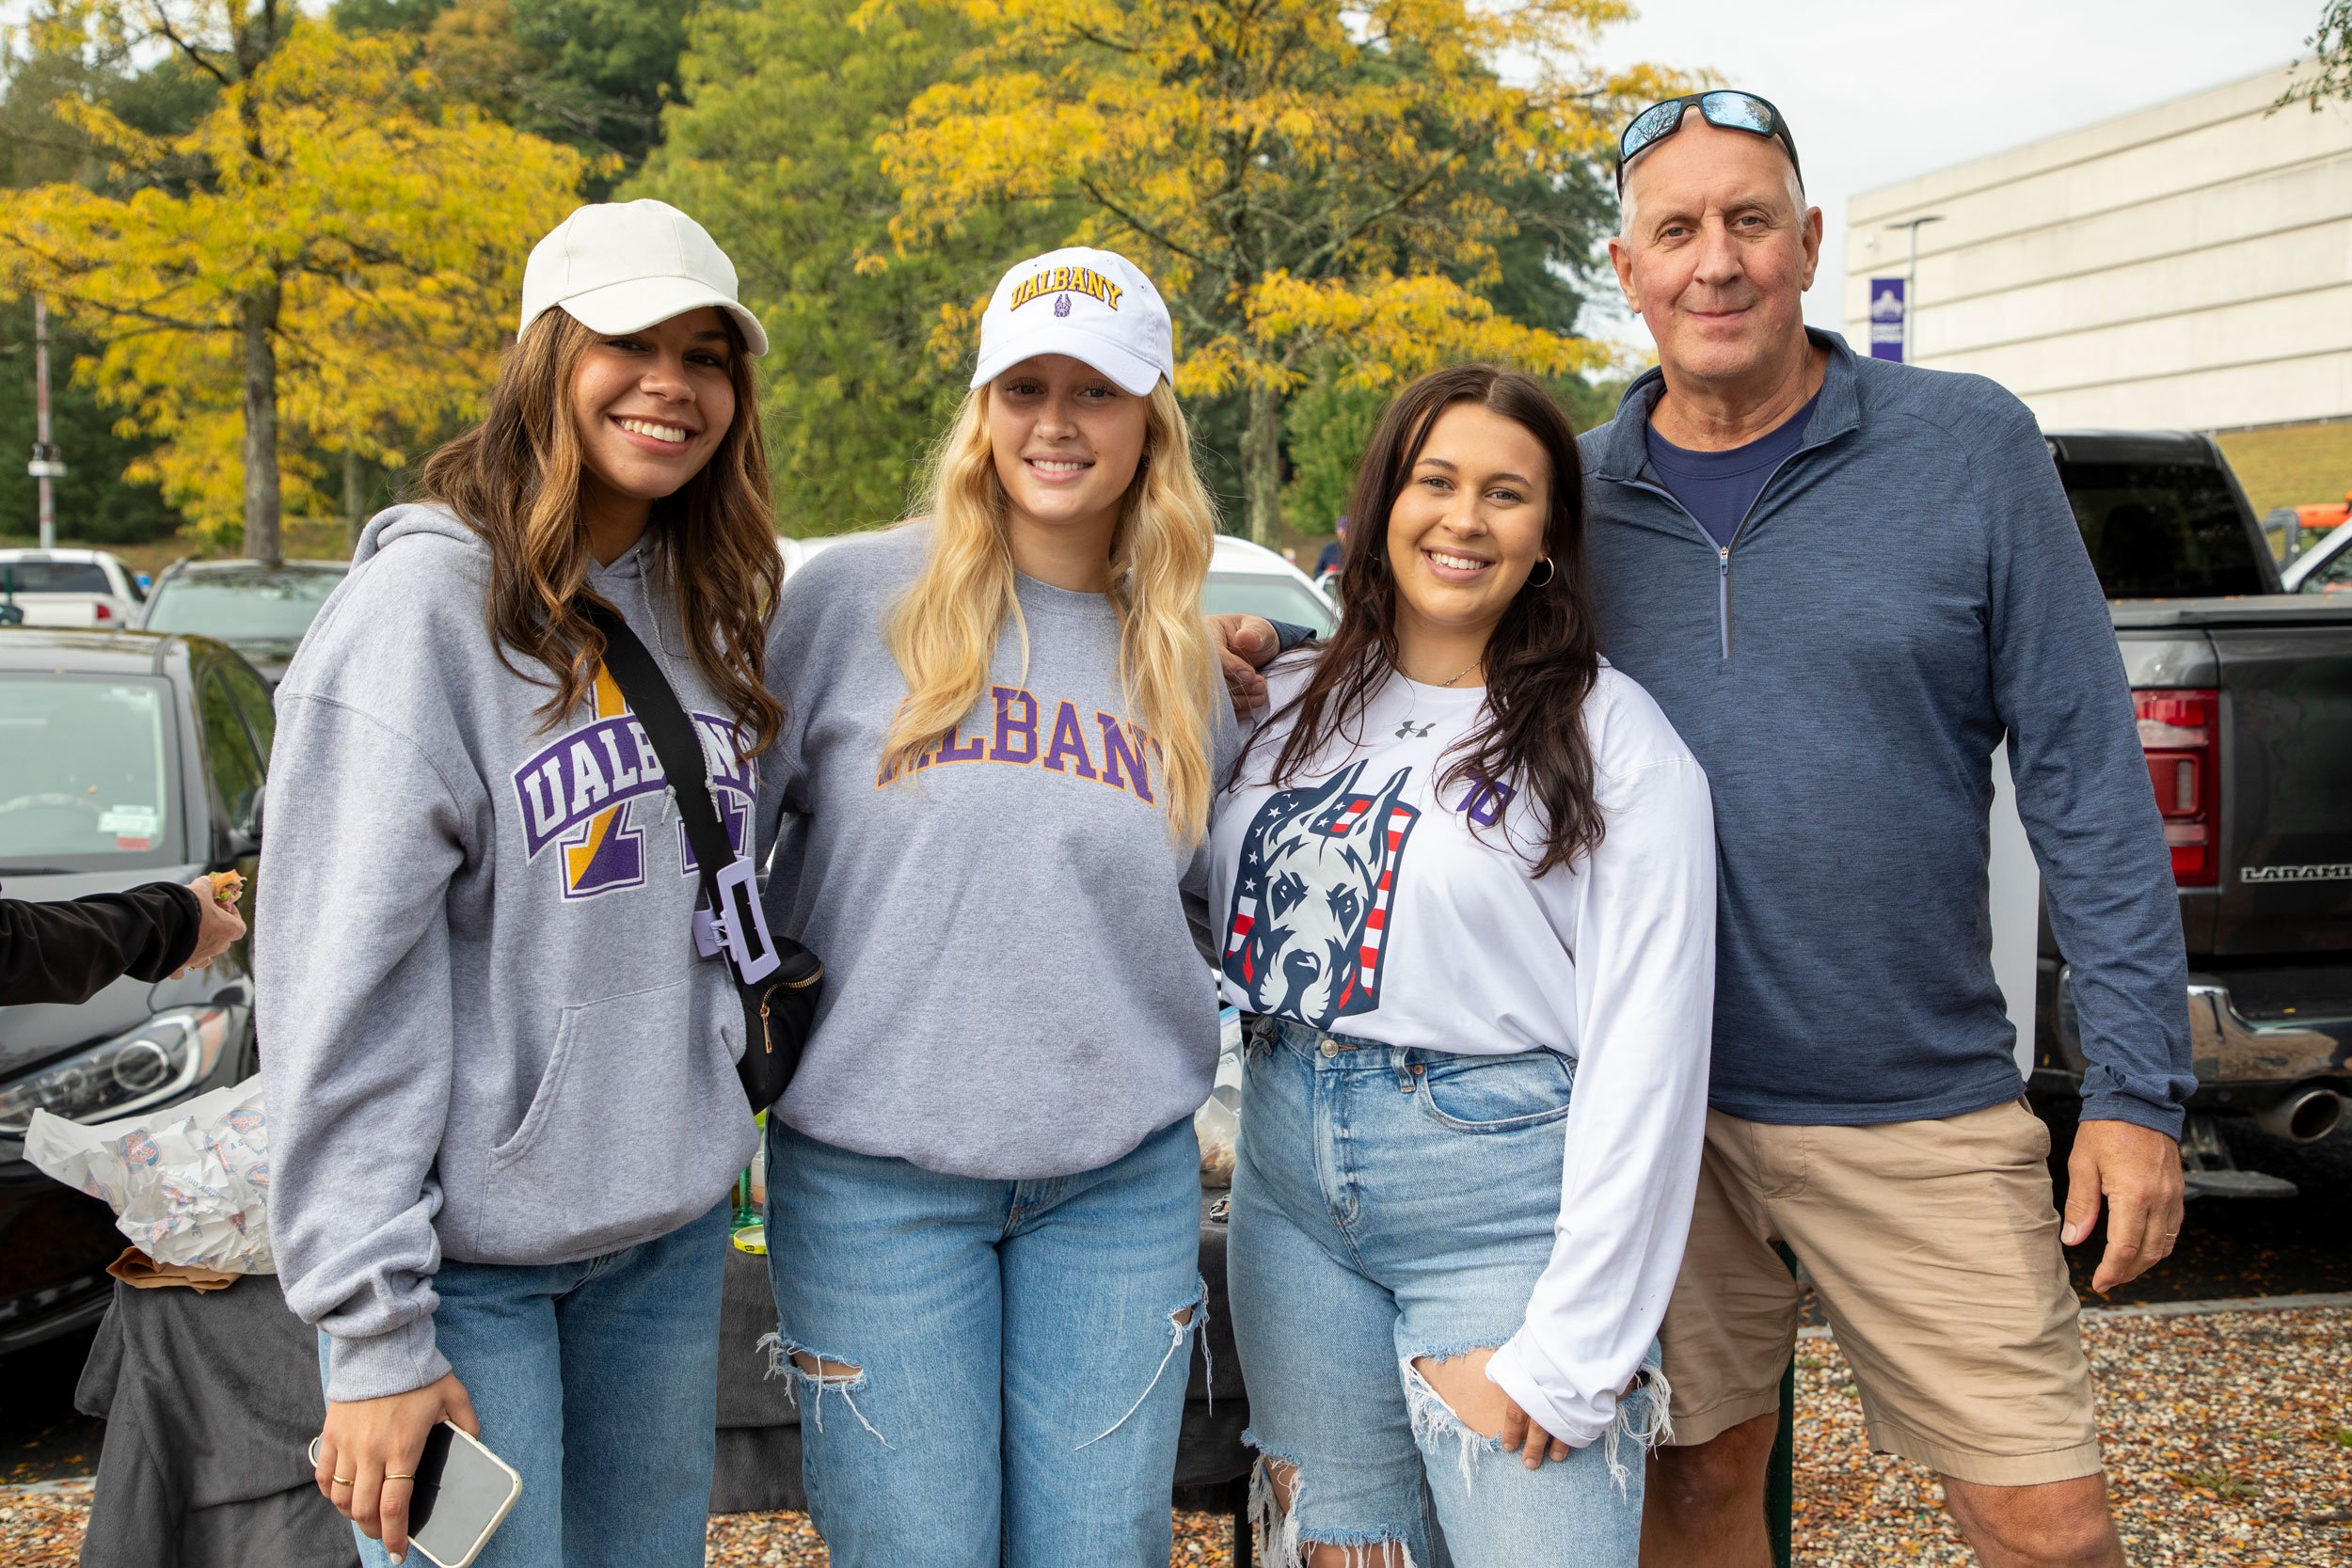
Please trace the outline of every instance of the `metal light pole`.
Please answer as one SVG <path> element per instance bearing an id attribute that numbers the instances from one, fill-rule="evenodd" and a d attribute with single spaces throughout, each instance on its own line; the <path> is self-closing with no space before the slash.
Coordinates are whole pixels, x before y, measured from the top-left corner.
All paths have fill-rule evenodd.
<path id="1" fill-rule="evenodd" d="M 68 471 L 52 439 L 47 319 L 45 306 L 37 296 L 34 302 L 36 400 L 36 436 L 27 473 L 37 479 L 39 544 L 45 550 L 56 546 L 56 528 L 54 482 Z"/>
<path id="2" fill-rule="evenodd" d="M 1933 214 L 1884 227 L 1890 230 L 1906 230 L 1909 236 L 1909 257 L 1906 274 L 1908 298 L 1904 301 L 1904 356 L 1906 363 L 1916 364 L 1915 330 L 1920 303 L 1916 281 L 1919 228 L 1926 224 L 1944 220 L 1945 214 Z"/>

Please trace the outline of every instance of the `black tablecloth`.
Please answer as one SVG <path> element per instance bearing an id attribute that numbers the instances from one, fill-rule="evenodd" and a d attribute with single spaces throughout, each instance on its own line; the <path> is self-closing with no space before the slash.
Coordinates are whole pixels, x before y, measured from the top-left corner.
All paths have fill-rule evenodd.
<path id="1" fill-rule="evenodd" d="M 77 1408 L 106 1421 L 90 1520 L 80 1561 L 91 1568 L 358 1568 L 350 1527 L 317 1491 L 305 1449 L 325 1420 L 314 1333 L 285 1308 L 275 1277 L 256 1277 L 201 1295 L 183 1288 L 138 1290 L 119 1282 L 77 1388 Z"/>

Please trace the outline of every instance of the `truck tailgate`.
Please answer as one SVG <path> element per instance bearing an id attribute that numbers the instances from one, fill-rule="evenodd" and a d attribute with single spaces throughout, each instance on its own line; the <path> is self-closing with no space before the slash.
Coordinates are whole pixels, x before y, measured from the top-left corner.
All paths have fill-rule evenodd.
<path id="1" fill-rule="evenodd" d="M 2352 954 L 2352 604 L 2313 595 L 2265 595 L 2233 599 L 2120 602 L 2111 607 L 2118 629 L 2201 630 L 2209 639 L 2217 671 L 2221 718 L 2219 859 L 2221 871 L 2209 951 L 2217 956 Z"/>

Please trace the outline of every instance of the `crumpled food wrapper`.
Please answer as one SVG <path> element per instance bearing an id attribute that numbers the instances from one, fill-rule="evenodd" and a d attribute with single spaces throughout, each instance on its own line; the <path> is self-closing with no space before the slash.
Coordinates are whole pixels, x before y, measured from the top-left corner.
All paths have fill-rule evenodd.
<path id="1" fill-rule="evenodd" d="M 247 1274 L 275 1273 L 265 1212 L 270 1173 L 262 1079 L 258 1076 L 187 1101 L 104 1123 L 87 1126 L 37 1110 L 26 1133 L 25 1158 L 49 1176 L 108 1204 L 118 1214 L 117 1229 L 158 1263 Z"/>

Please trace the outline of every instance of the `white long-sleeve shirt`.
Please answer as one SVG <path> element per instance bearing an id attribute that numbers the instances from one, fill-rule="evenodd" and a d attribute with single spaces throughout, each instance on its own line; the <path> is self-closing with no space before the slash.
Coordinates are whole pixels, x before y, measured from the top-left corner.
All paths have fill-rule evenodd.
<path id="1" fill-rule="evenodd" d="M 1601 1435 L 1657 1336 L 1688 1234 L 1703 1135 L 1712 1011 L 1716 907 L 1714 835 L 1707 778 L 1656 705 L 1632 680 L 1605 666 L 1583 709 L 1606 837 L 1592 854 L 1532 879 L 1542 816 L 1506 784 L 1442 784 L 1453 746 L 1482 718 L 1484 689 L 1431 687 L 1392 675 L 1345 738 L 1279 792 L 1266 783 L 1289 725 L 1279 711 L 1304 682 L 1311 656 L 1292 656 L 1269 673 L 1275 723 L 1258 737 L 1213 822 L 1213 908 L 1223 915 L 1223 989 L 1236 1006 L 1390 1045 L 1479 1055 L 1552 1049 L 1576 1062 L 1554 1246 L 1518 1331 L 1494 1354 L 1487 1372 L 1545 1430 L 1577 1446 Z M 1483 1172 L 1465 1161 L 1460 1180 L 1476 1183 Z"/>

